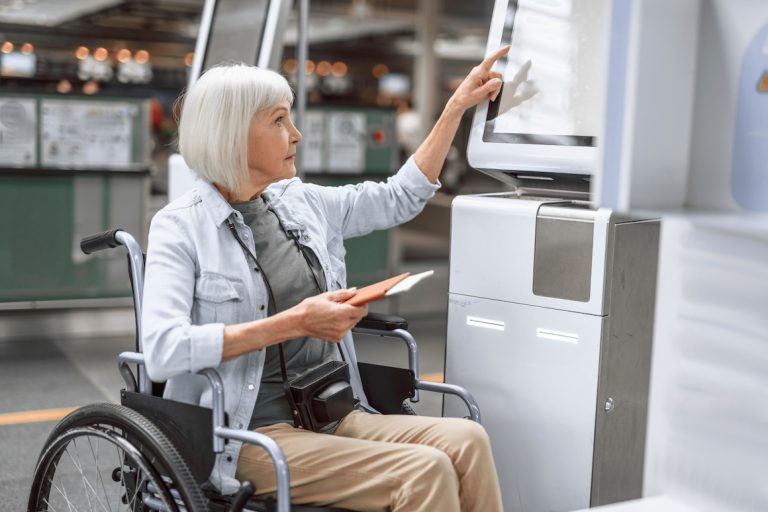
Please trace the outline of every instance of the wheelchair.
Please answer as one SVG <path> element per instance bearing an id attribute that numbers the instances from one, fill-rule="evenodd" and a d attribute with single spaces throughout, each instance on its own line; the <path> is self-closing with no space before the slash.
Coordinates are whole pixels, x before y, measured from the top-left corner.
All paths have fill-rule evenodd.
<path id="1" fill-rule="evenodd" d="M 290 470 L 279 445 L 265 434 L 229 427 L 225 413 L 222 381 L 216 369 L 202 369 L 213 391 L 212 408 L 162 399 L 163 384 L 151 382 L 147 376 L 141 351 L 141 312 L 145 254 L 134 238 L 123 230 L 115 229 L 85 237 L 80 244 L 85 254 L 122 246 L 126 248 L 136 324 L 136 351 L 118 354 L 118 369 L 127 386 L 121 391 L 121 404 L 101 403 L 84 406 L 72 412 L 58 423 L 44 444 L 34 472 L 28 504 L 29 512 L 92 511 L 240 512 L 290 512 L 341 511 L 343 509 L 290 504 Z M 359 362 L 359 369 L 369 404 L 382 414 L 415 414 L 406 401 L 418 402 L 420 389 L 456 395 L 467 404 L 470 419 L 480 422 L 480 411 L 472 396 L 460 386 L 419 380 L 418 349 L 404 319 L 390 315 L 369 314 L 356 325 L 353 332 L 405 341 L 408 349 L 408 369 Z M 258 499 L 253 496 L 258 492 L 251 482 L 243 481 L 234 495 L 223 496 L 208 482 L 217 452 L 221 453 L 229 439 L 257 445 L 267 451 L 274 464 L 277 486 L 275 498 Z"/>

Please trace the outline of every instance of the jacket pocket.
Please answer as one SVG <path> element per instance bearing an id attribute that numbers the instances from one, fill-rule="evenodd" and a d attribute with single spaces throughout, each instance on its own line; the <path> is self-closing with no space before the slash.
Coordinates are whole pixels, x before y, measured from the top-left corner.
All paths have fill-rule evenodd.
<path id="1" fill-rule="evenodd" d="M 211 273 L 205 273 L 197 278 L 195 285 L 193 312 L 195 317 L 192 322 L 199 325 L 210 323 L 231 323 L 235 321 L 238 305 L 243 301 L 244 291 L 244 285 L 242 281 L 231 279 L 219 274 Z"/>

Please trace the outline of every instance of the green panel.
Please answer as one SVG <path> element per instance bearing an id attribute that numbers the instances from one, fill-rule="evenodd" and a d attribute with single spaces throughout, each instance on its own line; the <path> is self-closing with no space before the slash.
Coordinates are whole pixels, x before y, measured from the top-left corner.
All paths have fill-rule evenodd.
<path id="1" fill-rule="evenodd" d="M 16 302 L 130 296 L 130 287 L 127 276 L 115 283 L 109 284 L 107 267 L 116 260 L 125 261 L 124 250 L 87 257 L 80 254 L 78 237 L 82 235 L 74 232 L 75 177 L 69 173 L 61 176 L 43 175 L 0 174 L 0 203 L 2 210 L 0 231 L 0 302 Z M 101 198 L 94 202 L 92 211 L 89 204 L 84 206 L 102 231 L 109 226 L 103 224 L 114 222 L 105 211 L 109 204 L 109 192 L 105 191 L 104 205 Z M 86 178 L 99 184 L 107 180 L 99 174 Z"/>
<path id="2" fill-rule="evenodd" d="M 366 110 L 369 136 L 366 151 L 366 167 L 365 172 L 371 174 L 386 174 L 394 172 L 396 164 L 393 160 L 399 155 L 396 133 L 396 112 L 392 110 L 380 109 L 370 109 Z M 378 142 L 373 139 L 372 134 L 379 129 L 384 136 L 383 140 Z"/>
<path id="3" fill-rule="evenodd" d="M 378 231 L 362 237 L 345 240 L 345 246 L 347 253 L 346 259 L 348 276 L 348 286 L 364 286 L 388 277 L 388 247 L 389 233 L 385 231 Z"/>
<path id="4" fill-rule="evenodd" d="M 72 279 L 72 267 L 66 263 L 70 259 L 72 230 L 71 223 L 61 222 L 61 219 L 71 219 L 73 194 L 71 178 L 65 177 L 46 177 L 46 187 L 38 187 L 39 178 L 5 175 L 0 177 L 0 201 L 4 211 L 0 236 L 3 241 L 0 251 L 0 300 L 7 301 L 29 300 L 37 298 L 32 290 L 44 291 L 46 295 L 60 296 L 65 295 Z"/>
<path id="5" fill-rule="evenodd" d="M 394 173 L 398 167 L 399 149 L 396 131 L 396 110 L 384 108 L 337 107 L 311 107 L 309 111 L 321 111 L 326 113 L 337 112 L 362 112 L 366 117 L 365 152 L 365 169 L 356 175 L 365 174 L 380 177 Z M 324 169 L 320 172 L 311 172 L 312 176 L 325 175 L 329 174 L 334 175 L 334 169 Z M 327 139 L 323 142 L 324 153 L 328 151 L 328 143 Z M 326 125 L 324 135 L 326 139 L 328 135 L 328 126 Z M 324 162 L 328 160 L 329 155 L 325 154 Z M 380 138 L 376 137 L 376 132 L 380 132 Z M 348 179 L 355 180 L 355 174 Z"/>

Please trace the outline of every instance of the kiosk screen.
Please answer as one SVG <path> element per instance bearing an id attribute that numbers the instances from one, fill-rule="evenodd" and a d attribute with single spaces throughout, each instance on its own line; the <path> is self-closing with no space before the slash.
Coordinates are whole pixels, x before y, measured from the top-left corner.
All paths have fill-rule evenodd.
<path id="1" fill-rule="evenodd" d="M 499 46 L 511 44 L 510 54 L 498 61 L 496 69 L 502 73 L 504 82 L 502 91 L 497 100 L 489 105 L 483 136 L 483 142 L 577 146 L 595 146 L 600 126 L 601 99 L 605 72 L 605 47 L 604 42 L 610 7 L 608 0 L 508 0 Z"/>

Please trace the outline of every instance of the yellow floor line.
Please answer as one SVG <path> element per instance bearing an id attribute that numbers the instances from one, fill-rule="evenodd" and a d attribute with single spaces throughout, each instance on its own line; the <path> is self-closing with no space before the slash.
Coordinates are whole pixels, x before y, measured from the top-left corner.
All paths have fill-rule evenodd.
<path id="1" fill-rule="evenodd" d="M 5 425 L 9 425 L 40 422 L 53 421 L 57 421 L 61 419 L 72 411 L 79 407 L 68 407 L 62 408 L 45 409 L 19 412 L 5 413 L 0 414 L 0 426 Z"/>
<path id="2" fill-rule="evenodd" d="M 421 374 L 420 376 L 420 380 L 422 380 L 432 382 L 436 382 L 440 383 L 444 382 L 444 375 L 441 371 L 441 373 L 435 373 Z"/>

